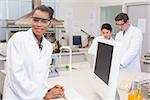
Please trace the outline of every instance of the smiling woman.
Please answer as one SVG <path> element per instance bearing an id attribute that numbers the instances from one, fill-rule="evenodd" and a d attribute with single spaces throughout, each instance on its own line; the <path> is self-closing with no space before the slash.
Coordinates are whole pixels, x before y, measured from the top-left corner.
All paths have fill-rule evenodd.
<path id="1" fill-rule="evenodd" d="M 9 100 L 11 97 L 11 100 L 43 100 L 44 97 L 45 99 L 46 100 L 50 100 L 51 98 L 58 97 L 63 97 L 64 95 L 64 91 L 61 86 L 57 85 L 53 87 L 48 85 L 47 81 L 49 68 L 51 60 L 52 53 L 53 47 L 52 49 L 52 45 L 43 35 L 43 34 L 47 29 L 50 23 L 50 21 L 53 15 L 53 9 L 51 9 L 43 5 L 42 5 L 33 10 L 32 19 L 31 25 L 32 23 L 32 28 L 27 31 L 18 32 L 13 35 L 9 40 L 8 42 L 7 53 L 7 66 L 6 70 L 7 74 L 5 79 L 4 88 L 3 100 Z"/>
<path id="2" fill-rule="evenodd" d="M 38 41 L 38 44 L 40 44 L 42 38 L 42 34 L 47 30 L 50 23 L 50 21 L 52 18 L 53 10 L 50 9 L 46 7 L 46 9 L 43 5 L 39 7 L 34 10 L 32 16 L 32 29 L 35 34 L 36 37 Z"/>

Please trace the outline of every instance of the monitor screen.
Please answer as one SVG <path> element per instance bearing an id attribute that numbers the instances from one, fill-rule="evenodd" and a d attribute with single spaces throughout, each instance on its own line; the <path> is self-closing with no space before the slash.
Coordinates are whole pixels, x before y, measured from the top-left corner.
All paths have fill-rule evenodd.
<path id="1" fill-rule="evenodd" d="M 113 45 L 106 44 L 101 42 L 98 42 L 98 45 L 96 59 L 94 73 L 108 85 L 109 81 L 110 72 L 111 68 L 111 64 L 113 51 Z"/>
<path id="2" fill-rule="evenodd" d="M 73 36 L 73 45 L 77 45 L 81 46 L 82 44 L 81 40 L 81 36 L 79 35 L 75 36 Z"/>

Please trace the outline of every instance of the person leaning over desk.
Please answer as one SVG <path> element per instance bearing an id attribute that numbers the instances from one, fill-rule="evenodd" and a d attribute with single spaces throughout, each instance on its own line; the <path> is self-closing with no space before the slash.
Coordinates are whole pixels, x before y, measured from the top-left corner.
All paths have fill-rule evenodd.
<path id="1" fill-rule="evenodd" d="M 104 39 L 109 40 L 115 40 L 111 37 L 112 29 L 112 28 L 110 24 L 106 23 L 104 23 L 101 27 L 102 36 L 99 36 L 94 39 L 92 44 L 90 48 L 88 49 L 88 53 L 91 54 L 95 55 L 97 48 L 98 40 Z"/>
<path id="2" fill-rule="evenodd" d="M 125 13 L 119 13 L 115 18 L 115 22 L 118 27 L 119 27 L 120 31 L 120 32 L 117 33 L 115 37 L 115 41 L 120 42 L 122 43 L 121 52 L 121 56 L 122 58 L 120 60 L 120 68 L 124 68 L 128 69 L 132 71 L 136 71 L 140 72 L 141 71 L 140 62 L 140 58 L 142 43 L 143 38 L 142 33 L 138 28 L 133 26 L 133 25 L 129 23 L 129 18 L 127 14 Z"/>
<path id="3" fill-rule="evenodd" d="M 47 82 L 48 78 L 48 74 L 52 53 L 52 45 L 48 40 L 47 41 L 43 35 L 43 34 L 47 29 L 49 25 L 53 15 L 53 10 L 50 6 L 49 8 L 43 5 L 41 5 L 33 10 L 32 19 L 32 28 L 26 31 L 20 32 L 15 33 L 10 39 L 8 42 L 7 53 L 7 57 L 6 76 L 4 86 L 3 100 L 41 100 L 46 99 L 44 100 L 49 100 L 52 98 L 59 97 L 63 97 L 64 95 L 64 90 L 62 86 L 57 85 L 51 88 L 50 87 Z"/>

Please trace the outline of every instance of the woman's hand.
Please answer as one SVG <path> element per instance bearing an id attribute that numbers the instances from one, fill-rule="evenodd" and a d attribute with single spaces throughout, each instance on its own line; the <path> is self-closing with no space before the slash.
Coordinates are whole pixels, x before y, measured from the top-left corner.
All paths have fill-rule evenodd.
<path id="1" fill-rule="evenodd" d="M 44 99 L 47 100 L 48 100 L 59 97 L 64 97 L 64 88 L 63 87 L 59 85 L 55 85 L 54 87 L 49 90 L 48 91 L 45 96 Z"/>

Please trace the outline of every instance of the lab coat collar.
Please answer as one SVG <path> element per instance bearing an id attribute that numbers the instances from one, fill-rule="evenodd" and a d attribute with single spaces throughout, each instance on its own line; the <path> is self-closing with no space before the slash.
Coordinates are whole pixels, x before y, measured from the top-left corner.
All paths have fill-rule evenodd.
<path id="1" fill-rule="evenodd" d="M 131 23 L 125 32 L 130 31 L 132 28 L 133 27 Z"/>
<path id="2" fill-rule="evenodd" d="M 35 47 L 36 51 L 40 56 L 40 58 L 43 54 L 44 55 L 46 43 L 45 44 L 46 40 L 44 36 L 42 36 L 43 38 L 41 43 L 42 47 L 43 45 L 42 50 L 40 50 L 37 43 L 39 42 L 37 40 L 33 33 L 32 28 L 30 28 L 27 32 L 29 37 L 32 42 L 33 40 L 33 46 Z"/>
<path id="3" fill-rule="evenodd" d="M 128 28 L 124 31 L 122 31 L 122 33 L 123 37 L 126 33 L 127 35 L 127 30 L 128 32 L 131 28 L 132 26 L 133 28 L 132 24 L 129 24 Z"/>
<path id="4" fill-rule="evenodd" d="M 37 45 L 38 43 L 38 41 L 33 31 L 32 32 L 32 28 L 31 27 L 28 31 L 28 32 L 31 37 L 35 42 Z M 42 36 L 41 47 L 42 49 L 40 50 L 42 50 L 44 46 L 44 43 L 45 39 L 43 34 Z"/>
<path id="5" fill-rule="evenodd" d="M 44 37 L 43 34 L 40 42 L 40 50 L 42 50 L 44 44 L 42 43 L 44 43 L 43 40 Z M 38 44 L 38 41 L 36 37 L 36 35 L 33 31 L 34 38 L 37 44 Z"/>

